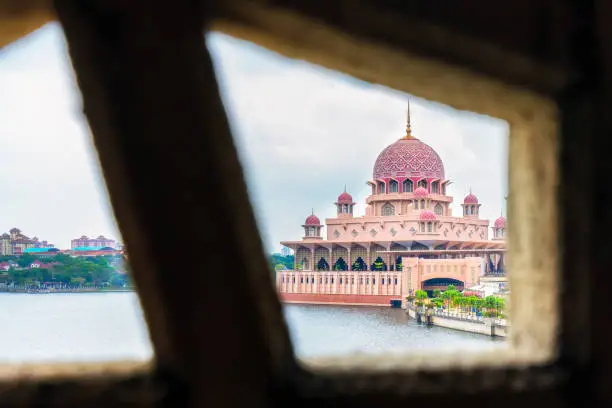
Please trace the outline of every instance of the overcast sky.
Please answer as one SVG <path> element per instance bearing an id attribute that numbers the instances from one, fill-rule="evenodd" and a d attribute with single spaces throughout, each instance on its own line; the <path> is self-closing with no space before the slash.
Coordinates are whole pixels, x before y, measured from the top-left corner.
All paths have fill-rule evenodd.
<path id="1" fill-rule="evenodd" d="M 357 202 L 357 214 L 364 214 L 364 200 L 370 190 L 366 183 L 372 176 L 372 168 L 377 156 L 385 147 L 404 135 L 407 94 L 362 81 L 300 61 L 288 59 L 251 44 L 217 33 L 206 37 L 215 62 L 224 100 L 246 175 L 250 195 L 267 250 L 280 251 L 279 241 L 299 239 L 304 234 L 300 226 L 313 209 L 321 219 L 335 215 L 333 203 L 345 186 Z M 57 24 L 51 24 L 0 51 L 0 182 L 0 233 L 18 226 L 25 234 L 49 240 L 60 247 L 68 247 L 70 239 L 82 235 L 106 235 L 119 239 L 87 125 L 81 112 L 81 105 L 61 30 Z M 457 111 L 436 103 L 411 97 L 412 133 L 436 150 L 444 162 L 446 174 L 453 182 L 447 192 L 455 197 L 454 214 L 460 214 L 459 204 L 471 187 L 482 203 L 481 216 L 494 220 L 504 210 L 507 191 L 507 125 L 504 121 L 468 112 Z"/>

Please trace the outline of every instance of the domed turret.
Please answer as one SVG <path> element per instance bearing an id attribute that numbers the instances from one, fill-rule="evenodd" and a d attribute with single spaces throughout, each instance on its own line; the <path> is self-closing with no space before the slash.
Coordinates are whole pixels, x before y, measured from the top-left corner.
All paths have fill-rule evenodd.
<path id="1" fill-rule="evenodd" d="M 505 229 L 506 227 L 506 221 L 505 217 L 501 216 L 495 220 L 494 224 L 494 228 L 500 228 Z"/>
<path id="2" fill-rule="evenodd" d="M 465 196 L 464 200 L 464 204 L 479 204 L 478 199 L 475 195 L 470 192 L 469 194 Z"/>
<path id="3" fill-rule="evenodd" d="M 336 203 L 337 209 L 337 213 L 338 217 L 353 217 L 353 210 L 355 203 L 352 197 L 346 190 L 346 185 L 344 191 L 344 192 L 339 195 Z"/>
<path id="4" fill-rule="evenodd" d="M 306 218 L 305 222 L 302 226 L 305 232 L 304 235 L 305 238 L 321 238 L 321 232 L 322 226 L 319 218 L 315 214 L 314 216 L 314 210 L 311 215 Z"/>
<path id="5" fill-rule="evenodd" d="M 337 200 L 337 203 L 340 204 L 351 204 L 353 203 L 353 199 L 351 195 L 345 191 L 341 194 L 340 194 Z"/>
<path id="6" fill-rule="evenodd" d="M 415 197 L 419 198 L 423 198 L 427 197 L 429 193 L 428 192 L 425 188 L 421 187 L 418 187 L 414 192 Z"/>
<path id="7" fill-rule="evenodd" d="M 504 215 L 500 215 L 494 222 L 493 228 L 494 238 L 495 239 L 504 239 L 504 238 L 506 234 L 506 221 L 505 217 L 502 216 Z"/>
<path id="8" fill-rule="evenodd" d="M 433 221 L 437 220 L 437 216 L 432 212 L 428 210 L 425 210 L 420 213 L 419 219 L 422 221 Z"/>
<path id="9" fill-rule="evenodd" d="M 474 195 L 470 189 L 469 193 L 465 197 L 462 205 L 463 209 L 463 216 L 467 218 L 478 218 L 479 214 L 479 208 L 481 205 L 476 195 Z"/>
<path id="10" fill-rule="evenodd" d="M 313 214 L 309 216 L 308 216 L 306 220 L 304 225 L 309 226 L 317 226 L 321 225 L 319 218 L 315 215 Z"/>
<path id="11" fill-rule="evenodd" d="M 427 210 L 421 212 L 419 216 L 420 224 L 419 228 L 421 233 L 436 233 L 437 216 L 432 212 Z"/>

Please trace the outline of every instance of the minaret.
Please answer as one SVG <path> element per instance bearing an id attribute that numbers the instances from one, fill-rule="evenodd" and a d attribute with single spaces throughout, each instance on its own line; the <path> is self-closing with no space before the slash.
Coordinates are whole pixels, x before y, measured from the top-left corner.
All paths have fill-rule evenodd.
<path id="1" fill-rule="evenodd" d="M 410 105 L 410 99 L 408 99 L 407 106 L 407 112 L 406 129 L 406 133 L 403 139 L 414 139 L 413 135 L 412 137 L 411 124 Z"/>
<path id="2" fill-rule="evenodd" d="M 354 205 L 356 204 L 353 200 L 352 196 L 346 191 L 346 185 L 344 186 L 344 192 L 339 195 L 335 204 L 337 208 L 337 214 L 338 218 L 353 218 L 353 213 Z"/>

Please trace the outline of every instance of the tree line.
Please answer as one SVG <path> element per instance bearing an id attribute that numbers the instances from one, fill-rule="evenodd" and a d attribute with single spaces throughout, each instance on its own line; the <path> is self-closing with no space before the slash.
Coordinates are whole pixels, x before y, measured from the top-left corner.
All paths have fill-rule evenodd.
<path id="1" fill-rule="evenodd" d="M 78 285 L 90 284 L 99 285 L 108 285 L 120 287 L 131 286 L 129 263 L 125 262 L 122 256 L 114 255 L 91 257 L 73 257 L 63 254 L 59 254 L 49 257 L 40 258 L 31 254 L 26 254 L 19 256 L 0 256 L 0 262 L 14 262 L 19 267 L 12 267 L 8 270 L 7 282 L 19 285 L 29 285 L 37 281 L 41 283 L 45 282 Z M 46 264 L 54 264 L 47 267 L 29 268 L 36 261 Z"/>

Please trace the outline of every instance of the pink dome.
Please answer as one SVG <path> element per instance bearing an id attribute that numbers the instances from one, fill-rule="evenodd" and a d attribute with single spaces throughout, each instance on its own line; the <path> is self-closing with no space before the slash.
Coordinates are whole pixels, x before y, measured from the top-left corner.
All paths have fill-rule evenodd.
<path id="1" fill-rule="evenodd" d="M 420 220 L 423 221 L 433 221 L 437 219 L 436 215 L 432 212 L 428 210 L 424 210 L 426 211 L 422 211 L 420 215 Z"/>
<path id="2" fill-rule="evenodd" d="M 305 225 L 317 226 L 321 225 L 320 222 L 319 218 L 313 214 L 309 216 L 308 216 L 305 222 Z"/>
<path id="3" fill-rule="evenodd" d="M 443 163 L 436 151 L 428 145 L 413 137 L 407 137 L 399 140 L 385 148 L 379 155 L 374 165 L 373 176 L 374 180 L 388 178 L 411 178 L 444 179 L 445 175 Z"/>
<path id="4" fill-rule="evenodd" d="M 478 199 L 475 195 L 470 192 L 464 199 L 464 204 L 478 204 Z"/>
<path id="5" fill-rule="evenodd" d="M 495 220 L 494 224 L 494 228 L 503 229 L 506 227 L 506 219 L 502 216 L 501 216 Z"/>
<path id="6" fill-rule="evenodd" d="M 344 192 L 338 196 L 337 203 L 340 204 L 351 204 L 353 203 L 353 199 L 351 195 L 345 191 L 346 192 Z"/>
<path id="7" fill-rule="evenodd" d="M 418 187 L 413 193 L 416 197 L 425 197 L 429 194 L 427 190 L 426 189 L 422 187 Z"/>

